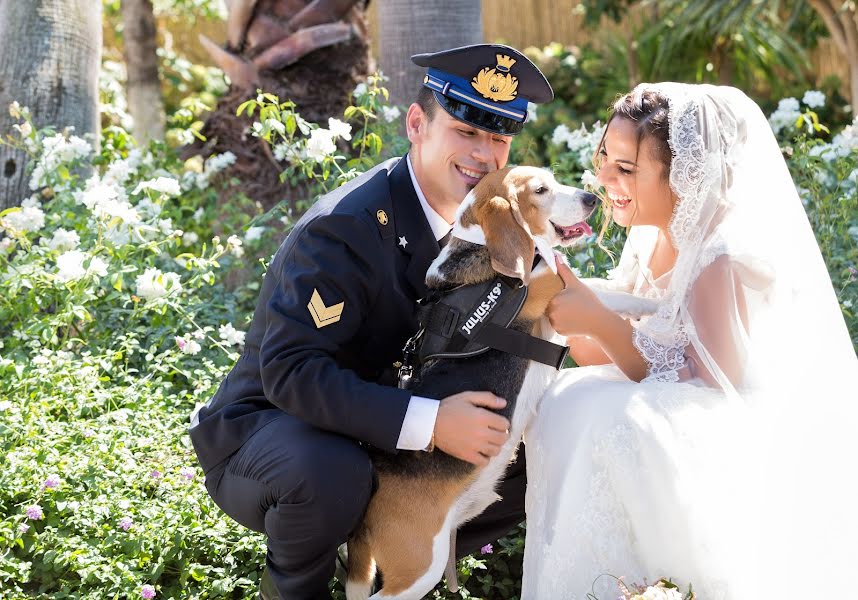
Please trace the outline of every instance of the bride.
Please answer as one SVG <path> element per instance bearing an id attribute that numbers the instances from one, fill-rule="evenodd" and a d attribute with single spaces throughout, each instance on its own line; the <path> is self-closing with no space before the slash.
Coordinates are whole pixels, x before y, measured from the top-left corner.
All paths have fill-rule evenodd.
<path id="1" fill-rule="evenodd" d="M 759 107 L 734 87 L 644 83 L 617 101 L 597 153 L 598 182 L 605 188 L 605 214 L 630 232 L 610 285 L 616 289 L 660 301 L 658 313 L 631 323 L 609 312 L 564 264 L 561 268 L 567 288 L 553 299 L 548 315 L 557 332 L 565 336 L 579 368 L 565 370 L 543 398 L 525 436 L 528 468 L 527 519 L 523 589 L 524 599 L 616 599 L 619 575 L 627 585 L 669 577 L 685 590 L 690 582 L 699 599 L 846 598 L 858 566 L 858 499 L 855 474 L 858 466 L 858 362 L 819 250 L 779 148 Z"/>

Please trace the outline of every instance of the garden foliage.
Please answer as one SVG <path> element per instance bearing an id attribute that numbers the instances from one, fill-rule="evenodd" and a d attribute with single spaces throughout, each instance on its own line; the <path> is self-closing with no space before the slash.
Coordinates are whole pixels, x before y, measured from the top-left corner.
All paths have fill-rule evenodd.
<path id="1" fill-rule="evenodd" d="M 225 200 L 217 194 L 233 157 L 227 154 L 181 162 L 166 145 L 137 148 L 118 124 L 105 129 L 100 150 L 68 131 L 34 130 L 24 107 L 10 109 L 20 121 L 11 139 L 32 154 L 31 194 L 19 207 L 0 214 L 0 457 L 0 586 L 4 598 L 253 598 L 265 556 L 264 539 L 227 519 L 208 497 L 187 434 L 190 413 L 210 397 L 239 354 L 267 260 L 296 217 L 277 207 L 268 213 L 241 196 Z M 822 98 L 812 95 L 787 101 L 773 120 L 821 247 L 854 341 L 858 342 L 858 244 L 858 123 L 822 139 L 812 116 Z M 396 133 L 397 109 L 388 105 L 380 76 L 355 89 L 354 105 L 324 127 L 304 121 L 289 102 L 262 93 L 242 106 L 251 134 L 268 140 L 284 168 L 283 178 L 314 181 L 317 192 L 335 188 L 406 144 Z M 435 597 L 516 598 L 520 587 L 524 526 L 459 563 L 460 591 L 454 595 L 439 588 Z M 593 186 L 590 160 L 602 126 L 561 124 L 546 132 L 530 162 L 545 161 L 563 182 Z M 572 263 L 582 275 L 603 275 L 613 264 L 604 250 L 591 243 L 571 251 Z M 616 253 L 620 249 L 624 232 L 611 229 L 603 242 Z"/>

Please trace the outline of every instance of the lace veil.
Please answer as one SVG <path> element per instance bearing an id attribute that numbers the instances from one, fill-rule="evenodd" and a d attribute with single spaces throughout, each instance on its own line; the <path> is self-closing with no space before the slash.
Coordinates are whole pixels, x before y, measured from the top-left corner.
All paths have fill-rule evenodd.
<path id="1" fill-rule="evenodd" d="M 800 577 L 812 589 L 813 575 L 851 569 L 858 563 L 854 540 L 858 533 L 858 490 L 853 476 L 858 449 L 858 361 L 826 268 L 803 207 L 777 143 L 760 108 L 742 92 L 732 87 L 664 83 L 638 85 L 632 94 L 655 89 L 669 100 L 670 185 L 678 200 L 669 228 L 678 256 L 672 272 L 645 287 L 644 294 L 662 299 L 658 313 L 635 324 L 634 342 L 649 364 L 647 381 L 703 381 L 722 392 L 729 410 L 711 416 L 724 426 L 710 443 L 711 465 L 720 465 L 726 473 L 722 507 L 735 515 L 736 528 L 755 538 L 759 551 L 753 569 L 782 575 L 784 597 L 796 597 Z M 649 227 L 632 227 L 613 279 L 631 292 L 647 277 L 646 265 L 658 232 Z"/>
<path id="2" fill-rule="evenodd" d="M 678 199 L 670 225 L 671 241 L 679 254 L 667 280 L 650 286 L 645 294 L 662 298 L 658 313 L 636 324 L 635 343 L 649 363 L 649 380 L 674 381 L 700 376 L 734 397 L 772 385 L 773 380 L 794 382 L 797 369 L 817 384 L 822 377 L 834 382 L 847 375 L 855 382 L 856 356 L 829 277 L 800 200 L 771 129 L 758 106 L 743 93 L 732 87 L 664 83 L 639 85 L 632 94 L 655 89 L 668 99 L 671 152 L 670 186 Z M 650 227 L 633 227 L 613 278 L 623 287 L 634 288 L 653 249 L 657 233 Z"/>

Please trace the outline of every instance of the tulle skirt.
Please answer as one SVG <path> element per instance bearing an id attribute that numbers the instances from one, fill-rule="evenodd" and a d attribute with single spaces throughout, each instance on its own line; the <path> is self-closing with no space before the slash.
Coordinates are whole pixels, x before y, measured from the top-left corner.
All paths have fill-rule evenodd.
<path id="1" fill-rule="evenodd" d="M 857 554 L 848 538 L 856 532 L 854 487 L 833 480 L 832 459 L 854 466 L 846 476 L 853 481 L 858 453 L 847 459 L 839 445 L 824 452 L 797 449 L 804 413 L 772 414 L 772 404 L 729 401 L 721 392 L 697 383 L 633 383 L 613 365 L 564 370 L 541 401 L 525 434 L 528 467 L 527 530 L 524 564 L 523 599 L 536 600 L 551 598 L 584 599 L 590 593 L 603 600 L 618 597 L 616 576 L 631 584 L 670 578 L 684 589 L 691 583 L 699 600 L 832 597 L 826 589 L 845 591 L 851 586 L 850 576 L 858 573 Z M 826 446 L 827 432 L 808 432 L 807 441 Z"/>

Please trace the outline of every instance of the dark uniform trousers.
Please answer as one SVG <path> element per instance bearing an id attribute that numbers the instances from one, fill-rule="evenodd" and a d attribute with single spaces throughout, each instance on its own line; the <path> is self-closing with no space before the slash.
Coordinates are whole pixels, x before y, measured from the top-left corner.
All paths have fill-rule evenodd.
<path id="1" fill-rule="evenodd" d="M 237 452 L 207 474 L 206 485 L 213 499 L 224 512 L 241 524 L 267 536 L 267 567 L 284 600 L 329 599 L 328 584 L 334 573 L 337 548 L 358 524 L 371 497 L 374 485 L 373 467 L 367 454 L 356 441 L 347 437 L 315 428 L 285 413 L 251 436 Z M 521 447 L 518 460 L 510 466 L 498 492 L 502 499 L 489 507 L 484 513 L 458 530 L 456 557 L 462 557 L 501 537 L 524 519 L 524 499 L 526 484 L 524 452 Z"/>

